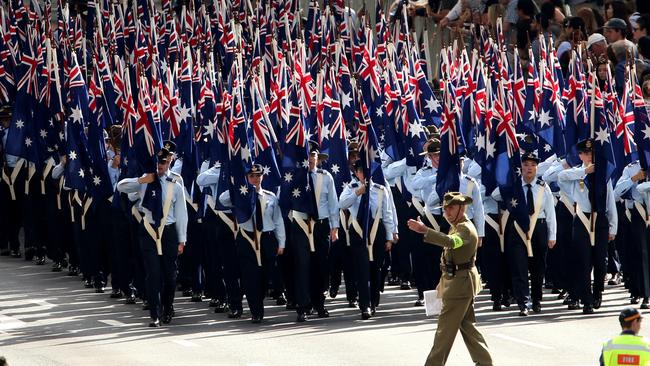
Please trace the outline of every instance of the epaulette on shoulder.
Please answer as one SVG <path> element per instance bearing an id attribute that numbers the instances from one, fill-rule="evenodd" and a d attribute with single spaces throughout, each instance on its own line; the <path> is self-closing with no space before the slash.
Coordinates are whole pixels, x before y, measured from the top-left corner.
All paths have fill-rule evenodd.
<path id="1" fill-rule="evenodd" d="M 546 182 L 542 179 L 541 178 L 537 178 L 537 184 L 538 184 L 543 187 L 544 185 L 545 187 Z"/>

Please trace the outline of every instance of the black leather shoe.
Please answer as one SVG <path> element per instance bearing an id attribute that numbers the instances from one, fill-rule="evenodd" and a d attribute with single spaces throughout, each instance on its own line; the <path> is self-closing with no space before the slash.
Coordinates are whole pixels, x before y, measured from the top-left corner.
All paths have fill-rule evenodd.
<path id="1" fill-rule="evenodd" d="M 193 302 L 202 302 L 202 295 L 199 293 L 193 293 L 190 301 Z"/>
<path id="2" fill-rule="evenodd" d="M 411 290 L 411 286 L 409 282 L 410 281 L 402 281 L 400 285 L 400 290 Z"/>
<path id="3" fill-rule="evenodd" d="M 34 258 L 36 252 L 36 248 L 32 247 L 30 247 L 25 249 L 25 261 L 32 261 Z"/>
<path id="4" fill-rule="evenodd" d="M 251 323 L 256 324 L 260 324 L 262 321 L 262 317 L 260 316 L 252 316 Z"/>
<path id="5" fill-rule="evenodd" d="M 225 313 L 227 312 L 229 308 L 228 308 L 227 304 L 223 303 L 219 303 L 218 305 L 214 307 L 214 312 L 217 313 Z"/>
<path id="6" fill-rule="evenodd" d="M 54 272 L 60 272 L 62 271 L 62 267 L 61 263 L 57 262 L 55 262 L 52 267 L 51 271 Z"/>
<path id="7" fill-rule="evenodd" d="M 573 301 L 571 301 L 568 305 L 568 310 L 577 310 L 581 309 L 581 307 L 579 303 L 579 301 L 575 300 Z"/>
<path id="8" fill-rule="evenodd" d="M 110 295 L 110 298 L 115 299 L 121 298 L 123 296 L 122 292 L 118 289 L 113 289 Z"/>
<path id="9" fill-rule="evenodd" d="M 105 288 L 102 286 L 98 287 L 96 287 L 95 290 L 96 293 L 103 293 L 105 292 Z"/>
<path id="10" fill-rule="evenodd" d="M 376 307 L 372 306 L 371 309 L 371 315 L 374 316 L 375 316 L 376 312 Z"/>
<path id="11" fill-rule="evenodd" d="M 630 298 L 630 304 L 638 304 L 639 300 L 639 297 L 634 296 Z"/>
<path id="12" fill-rule="evenodd" d="M 182 296 L 187 297 L 189 297 L 193 295 L 193 294 L 192 290 L 188 289 L 187 290 L 183 290 L 182 292 Z"/>
<path id="13" fill-rule="evenodd" d="M 44 256 L 39 256 L 41 257 L 36 257 L 36 259 L 35 264 L 38 265 L 44 265 L 46 262 L 46 260 Z"/>
<path id="14" fill-rule="evenodd" d="M 585 305 L 583 309 L 583 313 L 586 314 L 592 314 L 594 313 L 594 309 L 593 306 L 589 305 Z"/>
<path id="15" fill-rule="evenodd" d="M 162 317 L 162 323 L 165 324 L 170 324 L 171 322 L 173 317 L 172 314 L 164 314 Z"/>
<path id="16" fill-rule="evenodd" d="M 125 300 L 125 304 L 135 304 L 136 302 L 136 298 L 134 294 L 131 294 L 127 296 Z"/>
<path id="17" fill-rule="evenodd" d="M 210 299 L 209 303 L 209 307 L 215 307 L 221 303 L 221 301 L 215 298 L 211 298 L 213 299 Z"/>
<path id="18" fill-rule="evenodd" d="M 500 302 L 494 302 L 492 307 L 493 311 L 502 311 L 502 306 Z"/>
<path id="19" fill-rule="evenodd" d="M 73 266 L 70 266 L 68 272 L 67 276 L 78 276 L 78 268 Z"/>
<path id="20" fill-rule="evenodd" d="M 593 308 L 595 309 L 599 309 L 601 307 L 602 303 L 602 295 L 598 296 L 596 296 L 594 300 Z"/>
<path id="21" fill-rule="evenodd" d="M 502 306 L 506 308 L 509 308 L 512 302 L 511 302 L 510 298 L 506 296 L 506 297 L 503 298 L 501 302 Z"/>
<path id="22" fill-rule="evenodd" d="M 358 302 L 356 300 L 352 300 L 348 302 L 348 308 L 357 308 L 358 306 Z"/>
<path id="23" fill-rule="evenodd" d="M 148 301 L 144 300 L 143 299 L 142 310 L 149 310 L 149 305 Z"/>
<path id="24" fill-rule="evenodd" d="M 295 303 L 291 302 L 287 302 L 287 303 L 285 307 L 286 310 L 296 310 L 296 306 Z"/>
<path id="25" fill-rule="evenodd" d="M 561 300 L 565 298 L 567 295 L 567 291 L 565 290 L 561 290 L 558 295 L 557 298 L 557 300 Z"/>
<path id="26" fill-rule="evenodd" d="M 327 318 L 329 317 L 329 313 L 327 309 L 324 308 L 317 311 L 318 317 L 319 318 Z"/>
<path id="27" fill-rule="evenodd" d="M 281 296 L 276 297 L 276 305 L 280 306 L 288 304 L 287 303 L 287 301 L 284 295 L 279 295 Z"/>
<path id="28" fill-rule="evenodd" d="M 11 253 L 11 257 L 16 258 L 21 258 L 22 256 L 21 252 L 20 251 L 12 250 Z"/>
<path id="29" fill-rule="evenodd" d="M 300 323 L 308 321 L 305 313 L 298 313 L 296 320 L 296 322 Z"/>
<path id="30" fill-rule="evenodd" d="M 161 326 L 160 320 L 158 319 L 151 319 L 153 320 L 149 323 L 149 327 L 156 328 Z"/>
<path id="31" fill-rule="evenodd" d="M 387 282 L 389 286 L 395 286 L 400 285 L 400 281 L 398 277 L 390 277 Z"/>
<path id="32" fill-rule="evenodd" d="M 92 288 L 94 287 L 91 280 L 90 279 L 86 279 L 84 282 L 84 287 L 87 288 Z"/>
<path id="33" fill-rule="evenodd" d="M 528 316 L 529 311 L 528 310 L 525 306 L 524 308 L 520 308 L 520 310 L 518 315 L 523 317 Z"/>
<path id="34" fill-rule="evenodd" d="M 644 298 L 640 307 L 642 309 L 650 309 L 648 298 Z"/>
<path id="35" fill-rule="evenodd" d="M 424 305 L 424 301 L 423 299 L 419 299 L 415 302 L 414 306 L 417 307 L 425 306 Z"/>
<path id="36" fill-rule="evenodd" d="M 337 297 L 339 289 L 337 288 L 331 288 L 329 292 L 330 298 L 334 299 L 335 298 Z"/>
<path id="37" fill-rule="evenodd" d="M 533 304 L 532 311 L 536 313 L 540 313 L 541 311 L 541 304 L 537 303 L 535 304 Z"/>
<path id="38" fill-rule="evenodd" d="M 233 319 L 240 319 L 242 315 L 243 311 L 244 310 L 238 309 L 235 310 L 231 309 L 231 312 L 228 314 L 228 318 Z"/>
<path id="39" fill-rule="evenodd" d="M 365 309 L 367 310 L 362 311 L 361 316 L 362 320 L 367 320 L 371 318 L 372 316 L 369 310 L 370 309 Z"/>

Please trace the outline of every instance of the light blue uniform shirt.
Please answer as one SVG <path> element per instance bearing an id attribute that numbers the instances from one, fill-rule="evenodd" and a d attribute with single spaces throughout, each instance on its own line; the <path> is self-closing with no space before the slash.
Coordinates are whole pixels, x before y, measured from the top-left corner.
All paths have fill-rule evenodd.
<path id="1" fill-rule="evenodd" d="M 540 190 L 545 190 L 542 194 L 542 203 L 538 214 L 537 219 L 545 219 L 546 221 L 548 232 L 548 240 L 556 240 L 557 230 L 557 223 L 554 203 L 553 194 L 548 184 L 537 178 L 535 181 L 531 183 L 531 187 L 533 190 L 533 201 L 537 198 Z M 499 202 L 503 200 L 498 187 L 492 192 L 492 198 Z M 528 189 L 527 184 L 522 178 L 521 183 L 523 187 L 524 196 L 525 200 L 522 204 L 527 205 L 527 197 Z"/>
<path id="2" fill-rule="evenodd" d="M 591 212 L 592 208 L 589 198 L 589 189 L 585 186 L 581 187 L 580 182 L 584 180 L 587 175 L 585 171 L 586 167 L 584 165 L 579 167 L 571 168 L 561 171 L 558 175 L 558 182 L 560 189 L 566 193 L 579 207 L 584 212 Z M 609 224 L 609 234 L 615 235 L 617 231 L 618 218 L 615 203 L 615 199 L 611 181 L 607 181 L 607 204 L 606 214 Z"/>
<path id="3" fill-rule="evenodd" d="M 330 173 L 322 169 L 317 169 L 310 172 L 315 189 L 317 189 L 317 180 L 321 179 L 322 183 L 320 187 L 320 195 L 317 199 L 318 213 L 318 219 L 324 219 L 328 217 L 331 229 L 340 227 L 340 212 L 338 198 L 337 196 L 333 178 Z"/>
<path id="4" fill-rule="evenodd" d="M 382 162 L 381 166 L 384 176 L 387 181 L 387 182 L 390 187 L 394 187 L 395 186 L 396 176 L 394 175 L 388 175 L 386 171 L 387 171 L 388 167 L 393 163 L 392 159 L 383 149 L 380 154 L 380 158 Z"/>
<path id="5" fill-rule="evenodd" d="M 640 165 L 638 161 L 636 161 L 628 165 L 624 168 L 621 176 L 617 182 L 614 191 L 615 199 L 619 200 L 623 198 L 621 197 L 629 191 L 631 194 L 632 200 L 626 199 L 626 208 L 630 209 L 633 207 L 634 201 L 641 203 L 644 203 L 642 197 L 637 188 L 638 182 L 632 181 L 632 176 L 636 175 L 641 169 Z"/>
<path id="6" fill-rule="evenodd" d="M 6 165 L 10 168 L 14 168 L 16 166 L 17 162 L 19 159 L 19 157 L 7 153 L 6 150 L 7 143 L 8 131 L 6 132 L 2 138 L 2 144 L 5 150 L 4 154 L 5 154 L 6 161 Z"/>
<path id="7" fill-rule="evenodd" d="M 161 199 L 164 207 L 167 193 L 168 185 L 172 184 L 174 185 L 171 205 L 167 216 L 165 219 L 165 225 L 175 224 L 179 243 L 186 243 L 188 216 L 185 201 L 185 190 L 181 181 L 177 180 L 168 170 L 164 176 L 157 176 L 161 183 L 162 189 L 162 195 Z M 137 209 L 144 214 L 145 218 L 149 223 L 153 223 L 151 212 L 142 206 L 142 201 L 148 184 L 138 184 L 138 178 L 125 178 L 118 182 L 117 186 L 118 192 L 129 194 L 129 198 L 137 200 L 136 205 Z"/>
<path id="8" fill-rule="evenodd" d="M 650 182 L 642 182 L 644 183 L 639 183 L 636 188 L 647 210 L 650 204 Z"/>
<path id="9" fill-rule="evenodd" d="M 405 188 L 410 192 L 412 196 L 421 201 L 420 191 L 413 188 L 413 179 L 417 171 L 416 167 L 406 165 L 406 158 L 395 162 L 390 163 L 384 170 L 384 174 L 385 178 L 390 182 L 392 180 L 397 184 L 399 179 L 403 178 L 404 180 Z"/>
<path id="10" fill-rule="evenodd" d="M 472 197 L 472 203 L 466 210 L 466 216 L 474 222 L 477 231 L 478 237 L 484 237 L 485 217 L 485 213 L 483 205 L 483 201 L 481 191 L 481 185 L 474 179 L 461 173 L 460 180 L 459 191 L 464 194 Z M 441 203 L 440 197 L 435 189 L 431 189 L 426 202 L 427 208 L 435 208 L 432 212 L 439 215 L 442 211 L 440 207 Z M 470 191 L 469 189 L 470 181 L 472 186 Z"/>
<path id="11" fill-rule="evenodd" d="M 209 187 L 212 193 L 211 196 L 214 200 L 218 192 L 218 185 L 220 180 L 221 170 L 221 164 L 218 163 L 213 166 L 202 172 L 196 177 L 196 182 L 199 187 Z M 223 211 L 227 213 L 233 212 L 229 209 Z"/>
<path id="12" fill-rule="evenodd" d="M 386 187 L 378 184 L 372 183 L 369 196 L 370 212 L 373 218 L 381 219 L 385 228 L 386 236 L 386 240 L 391 240 L 396 232 L 392 206 L 389 201 L 390 196 Z M 358 179 L 353 179 L 351 183 L 346 186 L 341 194 L 340 199 L 341 209 L 348 209 L 352 218 L 357 218 L 359 207 L 362 196 L 357 196 L 356 191 L 360 185 Z M 381 217 L 377 217 L 378 202 L 380 195 L 383 195 L 381 210 Z"/>
<path id="13" fill-rule="evenodd" d="M 107 157 L 108 163 L 107 161 L 108 171 L 109 177 L 111 181 L 111 184 L 114 190 L 116 189 L 116 186 L 119 179 L 120 172 L 119 165 L 116 169 L 112 167 L 113 163 L 113 160 L 116 155 L 114 151 L 110 149 L 107 149 L 107 151 L 106 149 Z"/>
<path id="14" fill-rule="evenodd" d="M 273 231 L 278 241 L 279 248 L 285 248 L 286 242 L 286 233 L 278 198 L 273 192 L 262 189 L 257 192 L 262 206 L 263 232 L 269 232 Z M 254 231 L 253 220 L 256 214 L 256 207 L 253 207 L 253 212 L 251 218 L 243 223 L 240 223 L 241 228 L 249 232 Z M 220 203 L 226 207 L 233 207 L 229 190 L 222 193 L 219 197 Z"/>
<path id="15" fill-rule="evenodd" d="M 463 166 L 462 173 L 480 182 L 482 170 L 481 166 L 472 159 L 466 158 L 464 161 Z"/>
<path id="16" fill-rule="evenodd" d="M 435 188 L 437 175 L 437 168 L 432 167 L 428 166 L 418 170 L 412 180 L 412 185 L 413 191 L 410 192 L 418 191 L 417 195 L 421 200 L 427 198 Z"/>

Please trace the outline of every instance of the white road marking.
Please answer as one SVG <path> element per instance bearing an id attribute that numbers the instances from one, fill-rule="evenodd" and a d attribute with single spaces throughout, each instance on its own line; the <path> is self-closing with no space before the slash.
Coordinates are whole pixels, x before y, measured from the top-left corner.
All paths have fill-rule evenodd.
<path id="1" fill-rule="evenodd" d="M 18 328 L 25 326 L 26 323 L 18 319 L 8 316 L 4 315 L 0 315 L 0 330 L 6 330 Z"/>
<path id="2" fill-rule="evenodd" d="M 126 326 L 128 325 L 124 323 L 116 320 L 110 319 L 99 319 L 98 322 L 111 326 L 118 327 Z"/>
<path id="3" fill-rule="evenodd" d="M 520 339 L 520 338 L 513 337 L 501 334 L 493 333 L 489 334 L 489 335 L 509 341 L 522 344 L 525 345 L 535 348 L 546 350 L 552 350 L 553 348 L 545 345 Z"/>
<path id="4" fill-rule="evenodd" d="M 197 344 L 186 340 L 180 339 L 178 340 L 173 340 L 173 342 L 182 346 L 187 347 L 192 347 L 190 348 L 196 347 L 200 347 Z"/>

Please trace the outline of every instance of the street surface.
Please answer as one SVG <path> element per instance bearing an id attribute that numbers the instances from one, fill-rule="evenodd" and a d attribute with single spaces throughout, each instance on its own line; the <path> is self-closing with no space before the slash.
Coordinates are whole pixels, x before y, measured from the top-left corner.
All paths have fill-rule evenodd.
<path id="1" fill-rule="evenodd" d="M 207 303 L 191 303 L 188 298 L 176 297 L 176 316 L 171 325 L 156 329 L 147 328 L 148 312 L 142 311 L 140 305 L 124 305 L 122 300 L 109 299 L 110 289 L 104 294 L 95 294 L 92 289 L 84 289 L 81 279 L 50 272 L 50 265 L 36 266 L 23 260 L 1 257 L 0 262 L 0 355 L 4 355 L 12 366 L 51 365 L 224 365 L 262 366 L 307 365 L 422 365 L 432 345 L 437 319 L 425 317 L 423 308 L 412 306 L 416 299 L 415 291 L 402 291 L 388 286 L 376 315 L 371 321 L 361 321 L 358 310 L 348 308 L 344 293 L 325 302 L 332 316 L 328 319 L 312 319 L 303 325 L 294 323 L 296 313 L 267 302 L 265 321 L 260 325 L 250 324 L 250 314 L 246 306 L 243 320 L 228 320 L 225 314 L 214 314 Z M 485 289 L 477 299 L 476 311 L 479 328 L 485 335 L 496 365 L 597 365 L 601 342 L 619 331 L 617 315 L 627 302 L 627 291 L 621 286 L 606 286 L 603 307 L 591 316 L 584 316 L 581 311 L 569 311 L 547 291 L 544 298 L 542 314 L 521 318 L 517 316 L 516 306 L 499 313 L 493 312 Z M 459 334 L 447 365 L 472 365 L 471 360 Z M 642 334 L 650 334 L 650 329 L 642 329 Z"/>

